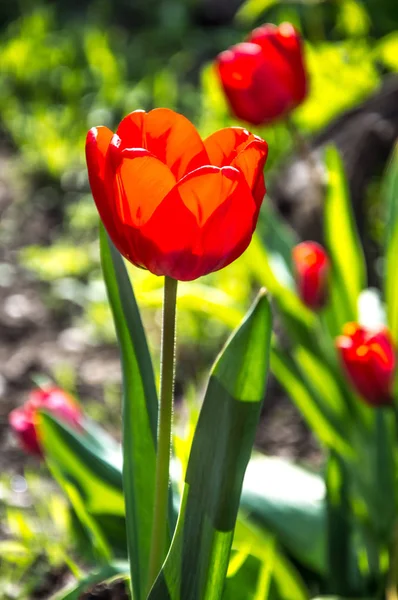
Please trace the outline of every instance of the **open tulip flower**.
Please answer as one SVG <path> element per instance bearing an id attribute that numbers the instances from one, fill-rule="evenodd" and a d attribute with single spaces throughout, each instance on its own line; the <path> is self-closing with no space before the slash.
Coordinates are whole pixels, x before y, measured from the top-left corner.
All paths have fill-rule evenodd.
<path id="1" fill-rule="evenodd" d="M 225 267 L 241 255 L 250 242 L 265 192 L 263 170 L 268 150 L 266 142 L 242 128 L 228 128 L 218 131 L 203 141 L 193 125 L 185 117 L 170 110 L 161 108 L 149 112 L 135 111 L 122 120 L 115 134 L 106 127 L 92 128 L 87 135 L 86 154 L 90 186 L 101 218 L 110 237 L 118 249 L 129 261 L 158 275 L 165 275 L 178 280 L 191 280 Z"/>
<path id="2" fill-rule="evenodd" d="M 283 23 L 278 27 L 271 24 L 266 24 L 254 30 L 246 42 L 240 43 L 221 53 L 217 59 L 218 72 L 225 93 L 232 111 L 236 117 L 254 125 L 266 124 L 286 116 L 303 101 L 307 93 L 307 78 L 304 63 L 302 44 L 299 34 L 290 23 Z"/>
<path id="3" fill-rule="evenodd" d="M 305 305 L 314 310 L 318 310 L 323 307 L 326 302 L 328 294 L 328 277 L 330 265 L 328 257 L 325 250 L 320 244 L 311 241 L 307 241 L 299 244 L 294 247 L 292 253 L 293 264 L 294 268 L 297 288 L 301 299 Z"/>
<path id="4" fill-rule="evenodd" d="M 356 390 L 369 404 L 375 406 L 392 404 L 392 390 L 396 363 L 394 346 L 388 330 L 384 328 L 377 331 L 369 330 L 355 323 L 347 323 L 343 330 L 343 334 L 337 338 L 336 345 L 346 372 Z"/>
<path id="5" fill-rule="evenodd" d="M 42 451 L 38 437 L 38 432 L 37 428 L 38 420 L 38 411 L 43 408 L 60 420 L 74 428 L 78 429 L 80 426 L 82 415 L 81 409 L 71 396 L 61 389 L 55 386 L 49 386 L 44 388 L 39 388 L 32 391 L 27 402 L 20 408 L 14 409 L 9 416 L 9 423 L 21 446 L 25 451 L 33 455 L 42 456 Z"/>

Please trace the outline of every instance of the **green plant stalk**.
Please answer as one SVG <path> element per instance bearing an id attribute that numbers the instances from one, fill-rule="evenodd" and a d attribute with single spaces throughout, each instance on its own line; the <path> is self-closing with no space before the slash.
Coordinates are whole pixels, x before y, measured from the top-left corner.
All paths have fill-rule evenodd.
<path id="1" fill-rule="evenodd" d="M 171 435 L 175 364 L 175 334 L 177 281 L 165 276 L 163 311 L 162 328 L 160 396 L 158 428 L 158 438 L 156 464 L 155 497 L 149 568 L 148 592 L 152 586 L 162 566 L 165 556 L 168 508 L 169 471 L 171 447 Z"/>

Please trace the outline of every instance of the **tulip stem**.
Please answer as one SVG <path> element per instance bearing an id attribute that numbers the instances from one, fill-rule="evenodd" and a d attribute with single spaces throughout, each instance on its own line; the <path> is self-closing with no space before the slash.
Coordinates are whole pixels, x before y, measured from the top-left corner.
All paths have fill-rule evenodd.
<path id="1" fill-rule="evenodd" d="M 153 584 L 159 572 L 165 557 L 168 509 L 169 471 L 171 448 L 171 433 L 175 367 L 175 335 L 177 280 L 165 276 L 162 326 L 160 394 L 157 447 L 154 512 L 150 555 L 148 591 Z"/>

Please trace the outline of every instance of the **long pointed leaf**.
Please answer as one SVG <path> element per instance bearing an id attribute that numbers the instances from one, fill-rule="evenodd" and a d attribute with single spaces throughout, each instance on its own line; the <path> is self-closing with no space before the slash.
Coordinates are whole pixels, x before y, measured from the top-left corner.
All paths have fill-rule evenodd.
<path id="1" fill-rule="evenodd" d="M 268 300 L 265 295 L 261 295 L 252 310 L 230 340 L 214 366 L 194 437 L 187 470 L 183 495 L 176 532 L 163 568 L 149 595 L 149 600 L 218 600 L 222 596 L 245 469 L 249 460 L 264 393 L 268 364 L 271 327 L 271 314 Z"/>
<path id="2" fill-rule="evenodd" d="M 398 279 L 397 275 L 398 265 L 398 163 L 398 144 L 394 151 L 383 182 L 383 198 L 386 204 L 386 261 L 384 278 L 385 298 L 387 306 L 387 319 L 394 341 L 398 344 Z"/>
<path id="3" fill-rule="evenodd" d="M 124 455 L 123 484 L 126 503 L 126 515 L 128 551 L 131 568 L 132 584 L 136 600 L 142 600 L 145 596 L 152 526 L 155 483 L 156 430 L 157 420 L 157 397 L 152 365 L 139 311 L 125 266 L 122 258 L 109 239 L 101 225 L 100 237 L 102 269 L 119 342 L 123 372 L 123 449 Z"/>
<path id="4" fill-rule="evenodd" d="M 332 335 L 337 335 L 345 322 L 357 319 L 357 303 L 359 295 L 366 284 L 366 271 L 363 253 L 351 205 L 342 161 L 337 150 L 333 147 L 327 147 L 326 152 L 326 163 L 328 171 L 328 187 L 325 208 L 325 238 L 332 264 L 332 279 L 331 286 L 332 294 L 329 313 L 333 314 L 329 319 Z"/>

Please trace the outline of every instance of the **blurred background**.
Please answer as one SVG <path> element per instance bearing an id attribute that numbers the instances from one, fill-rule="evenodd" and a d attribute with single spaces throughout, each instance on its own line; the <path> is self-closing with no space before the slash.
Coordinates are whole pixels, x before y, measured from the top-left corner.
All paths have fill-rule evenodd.
<path id="1" fill-rule="evenodd" d="M 361 230 L 373 284 L 378 280 L 378 247 L 384 233 L 379 204 L 379 182 L 398 132 L 398 9 L 396 0 L 114 0 L 58 0 L 54 2 L 24 0 L 0 3 L 0 493 L 0 559 L 10 555 L 9 532 L 33 538 L 26 511 L 48 486 L 44 466 L 39 472 L 34 459 L 27 459 L 11 438 L 7 421 L 10 410 L 24 401 L 35 383 L 48 379 L 77 395 L 87 412 L 118 438 L 120 427 L 120 371 L 118 353 L 99 264 L 98 218 L 88 185 L 84 157 L 84 142 L 87 130 L 96 124 L 115 128 L 122 117 L 136 108 L 171 107 L 194 121 L 203 136 L 230 124 L 242 125 L 231 118 L 213 68 L 214 57 L 230 45 L 242 41 L 252 28 L 265 22 L 291 21 L 303 33 L 311 88 L 307 101 L 294 113 L 293 121 L 315 150 L 330 140 L 337 144 L 345 160 L 355 210 Z M 224 271 L 180 287 L 177 397 L 192 396 L 192 386 L 203 389 L 203 376 L 230 331 L 249 304 L 258 286 L 253 254 L 249 252 Z M 271 202 L 301 237 L 320 239 L 319 206 L 314 207 L 306 193 L 306 182 L 295 176 L 296 159 L 289 130 L 282 123 L 256 131 L 268 141 L 270 152 L 265 175 Z M 257 444 L 268 452 L 318 463 L 319 450 L 298 415 L 272 378 Z M 0 588 L 6 587 L 6 598 L 25 597 L 16 583 L 20 575 L 32 598 L 47 597 L 31 581 L 37 566 L 56 579 L 57 574 L 43 557 L 43 545 L 54 543 L 44 532 L 37 539 L 37 551 L 26 556 L 14 547 L 14 562 L 0 560 Z M 148 332 L 156 368 L 158 355 L 162 280 L 138 269 L 131 269 L 132 279 Z M 42 507 L 44 512 L 62 528 L 62 500 L 54 495 L 52 503 Z M 273 234 L 266 204 L 258 227 L 262 236 Z M 53 559 L 57 565 L 64 549 L 59 543 Z"/>

